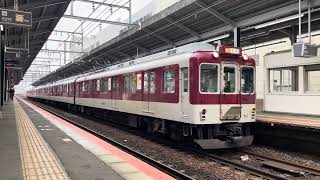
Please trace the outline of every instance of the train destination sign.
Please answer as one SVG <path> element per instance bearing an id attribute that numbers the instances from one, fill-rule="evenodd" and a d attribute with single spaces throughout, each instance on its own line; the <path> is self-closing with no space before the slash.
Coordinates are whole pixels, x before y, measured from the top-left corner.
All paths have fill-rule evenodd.
<path id="1" fill-rule="evenodd" d="M 32 14 L 31 12 L 19 11 L 8 9 L 1 9 L 0 7 L 0 24 L 6 25 L 21 26 L 31 27 L 32 25 Z"/>

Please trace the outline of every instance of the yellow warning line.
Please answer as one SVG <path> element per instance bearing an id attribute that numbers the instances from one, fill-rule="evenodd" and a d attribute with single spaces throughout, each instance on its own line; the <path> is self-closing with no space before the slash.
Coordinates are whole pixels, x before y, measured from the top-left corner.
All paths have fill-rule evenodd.
<path id="1" fill-rule="evenodd" d="M 54 153 L 45 141 L 33 124 L 26 113 L 19 104 L 15 99 L 14 104 L 16 114 L 16 118 L 18 134 L 20 151 L 20 155 L 22 160 L 23 180 L 62 180 L 69 179 L 63 167 L 60 162 L 57 158 Z"/>

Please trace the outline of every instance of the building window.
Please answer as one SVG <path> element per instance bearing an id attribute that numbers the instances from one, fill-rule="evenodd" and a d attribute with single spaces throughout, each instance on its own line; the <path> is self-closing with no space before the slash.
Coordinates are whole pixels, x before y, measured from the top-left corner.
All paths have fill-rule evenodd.
<path id="1" fill-rule="evenodd" d="M 311 92 L 313 92 L 320 93 L 320 65 L 313 65 L 311 66 L 307 66 L 305 67 L 306 83 L 306 91 Z"/>
<path id="2" fill-rule="evenodd" d="M 242 93 L 253 93 L 254 91 L 254 69 L 251 67 L 243 67 L 241 71 L 241 89 Z"/>
<path id="3" fill-rule="evenodd" d="M 175 87 L 175 81 L 174 72 L 171 70 L 166 70 L 164 73 L 164 93 L 174 93 Z"/>
<path id="4" fill-rule="evenodd" d="M 287 92 L 298 91 L 298 68 L 296 67 L 290 67 L 288 68 L 270 69 L 269 72 L 270 78 L 269 76 L 270 81 L 269 84 L 270 88 L 270 92 Z"/>
<path id="5" fill-rule="evenodd" d="M 213 93 L 218 91 L 218 66 L 213 64 L 201 64 L 200 67 L 200 88 L 201 92 L 208 93 Z"/>

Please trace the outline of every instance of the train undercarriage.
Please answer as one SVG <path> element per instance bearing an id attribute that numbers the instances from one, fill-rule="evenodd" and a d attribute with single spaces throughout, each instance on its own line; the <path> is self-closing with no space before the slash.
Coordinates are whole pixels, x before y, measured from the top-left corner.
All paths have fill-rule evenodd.
<path id="1" fill-rule="evenodd" d="M 199 125 L 183 123 L 174 121 L 132 114 L 109 110 L 76 105 L 59 102 L 38 99 L 34 99 L 43 102 L 67 109 L 70 111 L 96 117 L 101 120 L 106 120 L 113 121 L 120 124 L 132 127 L 137 128 L 148 133 L 154 133 L 161 134 L 177 142 L 195 145 L 203 149 L 212 149 L 233 148 L 251 145 L 253 141 L 253 136 L 251 132 L 251 123 L 231 123 Z"/>

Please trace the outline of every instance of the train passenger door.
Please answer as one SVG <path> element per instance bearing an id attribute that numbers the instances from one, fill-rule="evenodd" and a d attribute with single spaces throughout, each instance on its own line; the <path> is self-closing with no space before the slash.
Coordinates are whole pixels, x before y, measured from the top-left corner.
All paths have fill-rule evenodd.
<path id="1" fill-rule="evenodd" d="M 156 78 L 155 76 L 155 72 L 144 72 L 144 79 L 143 96 L 142 107 L 142 111 L 146 113 L 152 113 L 152 111 L 151 107 L 150 102 L 152 102 L 152 95 L 155 94 L 155 82 Z"/>
<path id="2" fill-rule="evenodd" d="M 120 94 L 119 89 L 120 91 L 119 84 L 119 78 L 117 77 L 112 77 L 112 92 L 111 107 L 113 108 L 117 108 L 117 100 L 119 96 L 119 92 Z"/>
<path id="3" fill-rule="evenodd" d="M 180 78 L 181 89 L 180 87 L 181 101 L 180 114 L 181 118 L 185 118 L 189 117 L 188 111 L 188 107 L 190 107 L 189 98 L 189 76 L 188 69 L 186 66 L 185 68 L 181 68 L 180 74 L 181 80 Z"/>
<path id="4" fill-rule="evenodd" d="M 223 120 L 237 120 L 241 118 L 241 106 L 239 98 L 240 84 L 240 76 L 239 65 L 237 64 L 228 64 L 226 63 L 221 65 L 221 76 L 220 93 L 221 91 L 220 100 L 220 119 Z"/>
<path id="5" fill-rule="evenodd" d="M 142 104 L 142 111 L 145 112 L 149 112 L 149 95 L 150 85 L 149 87 L 150 79 L 149 81 L 150 72 L 144 72 L 144 79 L 143 77 L 144 81 L 143 93 Z"/>

